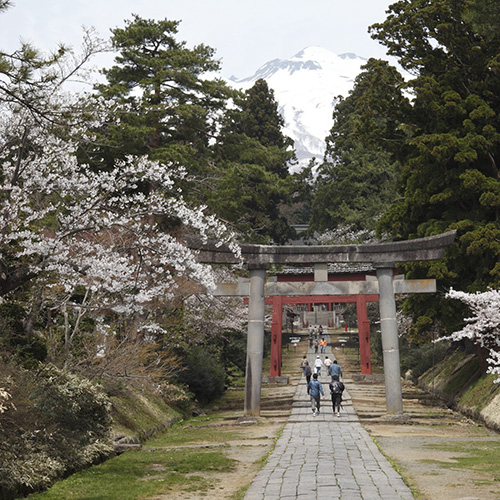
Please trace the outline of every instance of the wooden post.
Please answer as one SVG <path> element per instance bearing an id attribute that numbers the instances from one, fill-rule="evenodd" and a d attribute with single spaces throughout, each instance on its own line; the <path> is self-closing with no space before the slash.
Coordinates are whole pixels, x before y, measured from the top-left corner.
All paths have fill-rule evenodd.
<path id="1" fill-rule="evenodd" d="M 283 303 L 283 296 L 274 296 L 272 299 L 272 305 L 273 309 L 272 314 L 271 337 L 270 370 L 270 376 L 281 376 L 282 344 L 282 325 Z"/>
<path id="2" fill-rule="evenodd" d="M 367 313 L 367 301 L 365 295 L 357 295 L 356 299 L 358 326 L 358 332 L 360 356 L 360 368 L 362 374 L 372 374 L 371 360 L 370 339 L 370 325 Z"/>

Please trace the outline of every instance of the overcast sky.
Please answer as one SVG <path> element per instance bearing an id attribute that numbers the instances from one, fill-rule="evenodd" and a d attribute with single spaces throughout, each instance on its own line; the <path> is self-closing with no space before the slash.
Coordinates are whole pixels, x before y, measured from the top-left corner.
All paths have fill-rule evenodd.
<path id="1" fill-rule="evenodd" d="M 164 19 L 180 21 L 178 40 L 186 41 L 189 48 L 202 42 L 216 49 L 216 58 L 222 61 L 222 75 L 229 77 L 233 74 L 239 78 L 250 76 L 262 65 L 272 59 L 284 59 L 292 56 L 307 46 L 316 45 L 328 49 L 337 54 L 352 52 L 362 57 L 385 57 L 385 48 L 371 39 L 367 31 L 368 25 L 385 20 L 385 11 L 394 0 L 170 0 L 13 0 L 13 7 L 0 16 L 0 50 L 14 50 L 21 38 L 45 50 L 53 49 L 59 41 L 71 45 L 77 49 L 81 43 L 82 25 L 95 27 L 103 38 L 109 38 L 111 28 L 124 26 L 124 19 L 131 19 L 132 13 L 148 19 Z"/>

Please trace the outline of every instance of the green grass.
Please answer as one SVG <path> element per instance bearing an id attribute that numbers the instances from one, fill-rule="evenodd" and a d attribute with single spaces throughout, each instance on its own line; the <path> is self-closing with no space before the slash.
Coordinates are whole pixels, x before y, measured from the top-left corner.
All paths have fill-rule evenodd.
<path id="1" fill-rule="evenodd" d="M 479 368 L 477 357 L 473 355 L 468 355 L 460 351 L 455 351 L 452 355 L 447 357 L 436 365 L 434 369 L 428 370 L 420 379 L 423 383 L 434 386 L 440 392 L 452 398 L 460 391 L 469 385 L 470 379 L 478 372 Z"/>
<path id="2" fill-rule="evenodd" d="M 451 396 L 455 395 L 468 385 L 470 380 L 473 376 L 478 371 L 479 367 L 478 362 L 476 358 L 472 358 L 462 365 L 460 369 L 453 372 L 443 390 L 447 394 Z"/>
<path id="3" fill-rule="evenodd" d="M 250 486 L 251 483 L 249 483 L 249 484 L 241 488 L 233 495 L 232 494 L 231 500 L 243 500 L 244 496 L 245 496 L 246 492 Z"/>
<path id="4" fill-rule="evenodd" d="M 492 484 L 500 482 L 500 442 L 487 440 L 483 441 L 477 441 L 456 442 L 437 445 L 428 445 L 428 447 L 437 450 L 442 450 L 453 453 L 458 453 L 450 458 L 454 461 L 452 462 L 431 461 L 436 463 L 443 468 L 448 468 L 469 470 L 473 470 L 477 472 L 478 476 L 477 480 L 484 484 Z"/>
<path id="5" fill-rule="evenodd" d="M 173 411 L 161 397 L 155 397 L 145 394 L 139 394 L 133 391 L 126 389 L 119 391 L 119 395 L 111 396 L 113 407 L 114 430 L 118 433 L 122 433 L 127 436 L 135 436 L 146 430 L 153 428 L 165 423 L 169 419 L 179 416 L 179 412 Z"/>
<path id="6" fill-rule="evenodd" d="M 165 491 L 174 486 L 180 487 L 184 489 L 195 486 L 200 487 L 207 486 L 207 481 L 201 477 L 192 474 L 207 471 L 227 472 L 232 469 L 234 461 L 224 456 L 222 452 L 205 451 L 184 449 L 180 450 L 152 450 L 125 453 L 91 469 L 78 473 L 65 480 L 56 484 L 47 492 L 29 497 L 43 500 L 109 500 L 113 499 L 128 500 L 135 500 L 158 494 Z"/>
<path id="7" fill-rule="evenodd" d="M 223 420 L 219 417 L 214 418 L 198 417 L 174 425 L 166 432 L 158 435 L 147 441 L 147 447 L 175 446 L 207 441 L 215 444 L 234 439 L 240 439 L 244 437 L 244 430 L 235 432 L 234 427 L 229 428 L 225 427 L 214 427 L 218 421 Z"/>
<path id="8" fill-rule="evenodd" d="M 29 498 L 44 500 L 138 500 L 159 494 L 173 488 L 180 490 L 179 497 L 185 496 L 185 492 L 207 489 L 213 486 L 209 476 L 203 474 L 214 472 L 228 472 L 234 469 L 235 460 L 226 457 L 220 443 L 240 434 L 221 427 L 202 427 L 218 420 L 199 417 L 175 425 L 166 432 L 148 441 L 141 451 L 129 452 L 113 458 L 104 463 L 73 475 L 63 481 L 58 482 L 47 492 L 33 495 Z M 175 448 L 179 446 L 203 441 L 207 441 L 216 445 L 203 448 L 197 447 Z"/>
<path id="9" fill-rule="evenodd" d="M 233 407 L 235 404 L 242 408 L 244 397 L 245 390 L 244 387 L 238 387 L 236 388 L 232 388 L 229 390 L 225 391 L 221 397 L 212 403 L 207 406 L 207 409 L 213 409 L 214 407 L 223 408 Z"/>
<path id="10" fill-rule="evenodd" d="M 468 388 L 466 392 L 460 397 L 459 403 L 468 407 L 474 408 L 479 412 L 491 401 L 495 394 L 499 389 L 499 385 L 494 383 L 496 376 L 492 375 L 484 375 L 484 376 Z"/>

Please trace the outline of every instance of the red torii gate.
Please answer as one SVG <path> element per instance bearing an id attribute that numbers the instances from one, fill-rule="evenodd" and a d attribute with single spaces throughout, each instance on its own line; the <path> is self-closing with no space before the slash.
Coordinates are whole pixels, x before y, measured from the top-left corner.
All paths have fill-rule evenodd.
<path id="1" fill-rule="evenodd" d="M 271 329 L 270 376 L 281 376 L 282 348 L 282 317 L 283 305 L 287 304 L 346 303 L 356 303 L 358 323 L 358 332 L 360 355 L 360 366 L 362 374 L 372 374 L 370 346 L 370 325 L 367 314 L 367 302 L 378 302 L 379 298 L 378 295 L 350 295 L 330 296 L 298 297 L 274 296 L 265 298 L 265 303 L 273 307 Z"/>
<path id="2" fill-rule="evenodd" d="M 265 303 L 272 306 L 271 347 L 270 376 L 281 376 L 282 348 L 282 323 L 283 305 L 290 304 L 315 304 L 356 303 L 360 357 L 360 368 L 362 374 L 372 374 L 370 344 L 370 325 L 367 313 L 367 302 L 378 302 L 379 298 L 378 294 L 357 294 L 355 295 L 340 295 L 294 296 L 277 296 L 266 297 Z M 366 281 L 367 275 L 376 278 L 376 271 L 371 269 L 360 270 L 356 271 L 352 270 L 345 272 L 329 272 L 326 268 L 328 281 L 337 282 Z M 278 274 L 276 278 L 277 282 L 313 282 L 315 278 L 312 271 L 300 273 L 291 271 Z"/>

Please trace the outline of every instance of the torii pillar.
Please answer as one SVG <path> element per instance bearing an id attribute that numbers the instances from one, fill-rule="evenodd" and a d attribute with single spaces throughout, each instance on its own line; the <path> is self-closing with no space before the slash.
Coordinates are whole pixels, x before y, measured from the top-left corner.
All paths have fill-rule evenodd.
<path id="1" fill-rule="evenodd" d="M 370 345 L 370 324 L 367 313 L 367 299 L 366 295 L 358 295 L 356 298 L 357 318 L 358 324 L 358 333 L 360 356 L 360 369 L 362 374 L 372 374 Z"/>
<path id="2" fill-rule="evenodd" d="M 403 413 L 399 350 L 398 333 L 396 314 L 395 296 L 393 286 L 394 267 L 389 267 L 385 264 L 377 269 L 377 277 L 379 285 L 379 302 L 382 342 L 384 371 L 386 398 L 386 405 L 388 413 Z"/>
<path id="3" fill-rule="evenodd" d="M 265 299 L 264 290 L 266 275 L 265 269 L 250 269 L 250 275 L 247 346 L 247 356 L 245 386 L 245 398 L 244 407 L 245 415 L 260 415 L 260 408 L 262 377 L 262 370 L 264 346 L 264 329 L 265 307 Z"/>
<path id="4" fill-rule="evenodd" d="M 272 312 L 271 335 L 271 348 L 270 357 L 271 361 L 270 370 L 270 376 L 281 376 L 282 348 L 282 325 L 283 303 L 283 296 L 272 296 Z"/>

